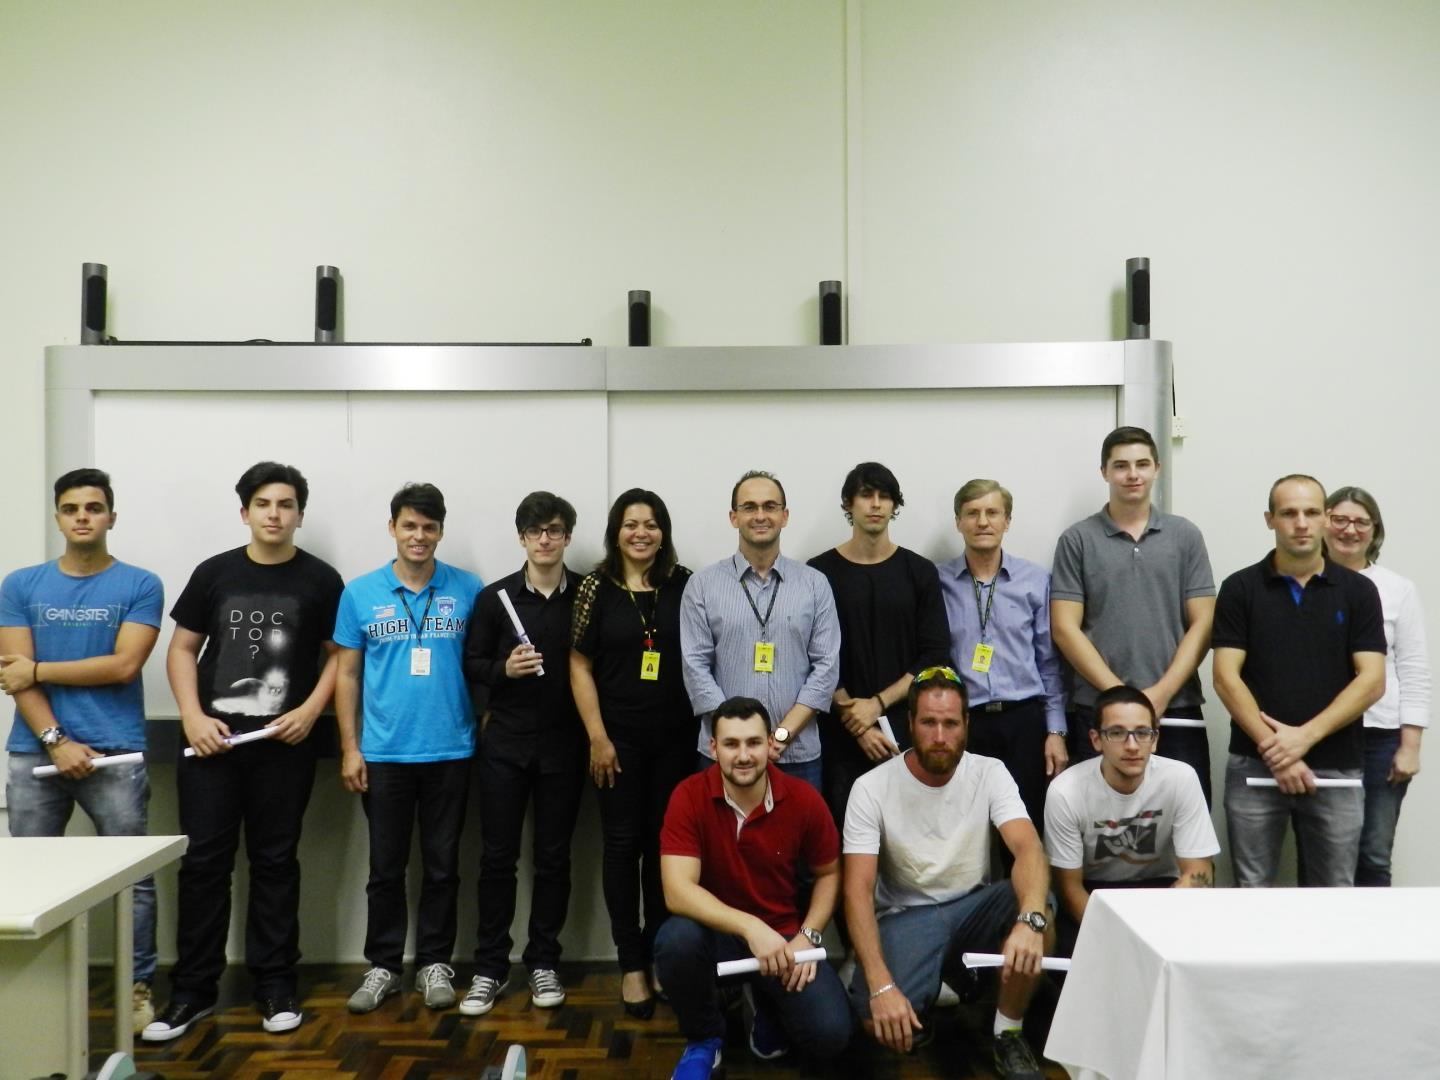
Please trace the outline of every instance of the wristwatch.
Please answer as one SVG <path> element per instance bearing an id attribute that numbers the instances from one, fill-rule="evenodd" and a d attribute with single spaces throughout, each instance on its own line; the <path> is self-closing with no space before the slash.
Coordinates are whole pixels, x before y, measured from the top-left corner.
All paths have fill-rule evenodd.
<path id="1" fill-rule="evenodd" d="M 1044 912 L 1033 911 L 1019 914 L 1016 919 L 1016 923 L 1023 923 L 1038 933 L 1044 933 L 1048 925 L 1048 920 Z"/>
<path id="2" fill-rule="evenodd" d="M 805 937 L 814 947 L 818 948 L 822 946 L 823 940 L 821 932 L 807 926 L 801 926 L 799 933 Z"/>
<path id="3" fill-rule="evenodd" d="M 783 725 L 776 728 L 773 736 L 776 742 L 782 745 L 787 744 L 791 737 L 791 732 Z"/>
<path id="4" fill-rule="evenodd" d="M 64 732 L 57 726 L 53 726 L 40 732 L 38 738 L 42 745 L 47 749 L 51 749 L 59 745 L 65 738 Z"/>

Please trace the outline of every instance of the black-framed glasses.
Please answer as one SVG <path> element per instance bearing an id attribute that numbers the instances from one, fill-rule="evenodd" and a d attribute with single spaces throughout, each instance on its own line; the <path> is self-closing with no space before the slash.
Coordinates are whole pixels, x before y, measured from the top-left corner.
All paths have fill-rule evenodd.
<path id="1" fill-rule="evenodd" d="M 1332 514 L 1329 518 L 1330 524 L 1336 529 L 1342 531 L 1348 527 L 1352 527 L 1359 533 L 1369 532 L 1374 526 L 1374 522 L 1371 518 L 1354 517 Z"/>
<path id="2" fill-rule="evenodd" d="M 531 526 L 524 529 L 522 535 L 529 540 L 538 540 L 543 534 L 552 540 L 562 540 L 568 535 L 568 531 L 564 525 L 557 524 L 542 526 Z"/>
<path id="3" fill-rule="evenodd" d="M 737 512 L 746 516 L 752 516 L 762 511 L 767 514 L 775 514 L 785 509 L 785 503 L 771 500 L 759 504 L 752 502 L 740 503 L 734 507 Z"/>
<path id="4" fill-rule="evenodd" d="M 1151 727 L 1136 729 L 1130 729 L 1115 727 L 1100 729 L 1100 736 L 1108 742 L 1122 744 L 1129 738 L 1134 737 L 1138 745 L 1147 745 L 1153 742 L 1158 736 L 1159 732 L 1157 728 Z"/>
<path id="5" fill-rule="evenodd" d="M 915 677 L 914 682 L 919 683 L 939 678 L 943 678 L 955 683 L 961 683 L 962 679 L 953 668 L 946 666 L 933 666 L 922 670 Z"/>

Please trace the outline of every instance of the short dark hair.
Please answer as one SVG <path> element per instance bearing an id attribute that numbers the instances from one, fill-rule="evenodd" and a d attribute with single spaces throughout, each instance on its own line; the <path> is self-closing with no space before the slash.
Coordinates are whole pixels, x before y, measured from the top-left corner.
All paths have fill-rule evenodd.
<path id="1" fill-rule="evenodd" d="M 924 692 L 937 689 L 946 690 L 954 689 L 961 698 L 962 715 L 968 716 L 968 691 L 963 681 L 953 668 L 945 667 L 936 667 L 920 672 L 910 685 L 907 695 L 907 707 L 909 718 L 913 721 L 916 715 L 919 697 Z M 949 672 L 948 676 L 943 672 Z"/>
<path id="2" fill-rule="evenodd" d="M 724 700 L 713 712 L 711 718 L 711 733 L 717 738 L 718 722 L 724 718 L 747 719 L 759 714 L 765 724 L 767 735 L 773 731 L 772 719 L 765 705 L 756 698 L 741 696 L 735 696 Z"/>
<path id="3" fill-rule="evenodd" d="M 1149 448 L 1157 463 L 1159 459 L 1158 447 L 1152 435 L 1145 429 L 1135 426 L 1122 426 L 1116 428 L 1107 435 L 1102 443 L 1101 458 L 1102 469 L 1107 467 L 1110 454 L 1115 447 L 1134 444 L 1144 444 Z"/>
<path id="4" fill-rule="evenodd" d="M 1098 731 L 1102 725 L 1104 711 L 1108 708 L 1119 705 L 1135 705 L 1143 707 L 1151 719 L 1151 727 L 1159 726 L 1153 703 L 1140 689 L 1132 685 L 1121 684 L 1102 691 L 1098 694 L 1094 704 L 1091 725 Z"/>
<path id="5" fill-rule="evenodd" d="M 114 508 L 114 499 L 110 476 L 104 471 L 90 466 L 69 471 L 57 478 L 54 484 L 54 506 L 58 509 L 60 497 L 65 491 L 80 487 L 96 487 L 104 493 L 107 507 L 113 512 Z"/>
<path id="6" fill-rule="evenodd" d="M 1327 511 L 1332 510 L 1341 502 L 1353 502 L 1363 507 L 1373 521 L 1371 540 L 1366 550 L 1366 563 L 1371 564 L 1377 562 L 1385 537 L 1385 530 L 1382 516 L 1377 500 L 1365 489 L 1353 485 L 1341 486 L 1330 494 L 1325 501 Z"/>
<path id="7" fill-rule="evenodd" d="M 623 558 L 619 549 L 618 535 L 625 518 L 625 512 L 630 506 L 640 504 L 649 507 L 662 534 L 662 540 L 648 575 L 648 581 L 651 586 L 661 585 L 669 580 L 678 562 L 672 535 L 670 514 L 664 501 L 656 492 L 636 487 L 622 492 L 614 501 L 608 513 L 604 536 L 604 556 L 596 568 L 616 582 L 624 582 Z"/>
<path id="8" fill-rule="evenodd" d="M 842 486 L 841 497 L 841 507 L 848 513 L 854 498 L 863 490 L 873 490 L 890 498 L 897 510 L 905 504 L 898 480 L 890 469 L 881 463 L 871 461 L 857 464 L 847 475 Z"/>
<path id="9" fill-rule="evenodd" d="M 1275 509 L 1275 493 L 1282 484 L 1293 482 L 1305 482 L 1312 483 L 1320 490 L 1322 501 L 1326 500 L 1326 492 L 1323 484 L 1316 478 L 1308 474 L 1292 473 L 1279 478 L 1271 485 L 1267 499 L 1267 508 L 1269 512 L 1273 513 Z"/>
<path id="10" fill-rule="evenodd" d="M 419 514 L 436 521 L 443 527 L 446 514 L 446 507 L 443 493 L 433 484 L 412 482 L 404 485 L 392 498 L 390 506 L 390 521 L 396 521 L 402 509 L 409 508 Z"/>
<path id="11" fill-rule="evenodd" d="M 780 493 L 782 506 L 786 505 L 787 501 L 783 485 L 775 475 L 767 471 L 759 470 L 749 470 L 742 475 L 732 489 L 731 510 L 737 509 L 738 489 L 744 483 L 753 479 L 764 479 L 774 483 Z"/>
<path id="12" fill-rule="evenodd" d="M 296 467 L 271 461 L 262 461 L 246 470 L 235 485 L 235 491 L 239 497 L 242 508 L 248 507 L 256 491 L 267 484 L 279 483 L 291 486 L 295 492 L 298 509 L 303 513 L 308 501 L 308 483 L 303 475 Z"/>
<path id="13" fill-rule="evenodd" d="M 520 502 L 515 513 L 515 523 L 517 534 L 522 534 L 527 528 L 547 525 L 557 517 L 562 519 L 567 535 L 573 532 L 577 518 L 575 509 L 569 501 L 548 491 L 529 492 Z"/>

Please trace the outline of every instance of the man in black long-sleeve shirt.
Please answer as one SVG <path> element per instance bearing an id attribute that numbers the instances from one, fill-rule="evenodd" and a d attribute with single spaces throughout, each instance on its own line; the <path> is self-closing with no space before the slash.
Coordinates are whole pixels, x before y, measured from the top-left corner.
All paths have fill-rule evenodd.
<path id="1" fill-rule="evenodd" d="M 564 557 L 577 518 L 572 504 L 550 492 L 527 494 L 516 511 L 516 530 L 527 559 L 521 570 L 491 584 L 480 593 L 467 633 L 465 669 L 467 679 L 490 689 L 489 716 L 483 730 L 478 758 L 482 840 L 475 975 L 458 1011 L 471 1017 L 488 1013 L 508 984 L 511 924 L 515 913 L 517 866 L 526 807 L 534 802 L 533 871 L 528 941 L 523 956 L 533 1003 L 544 1008 L 562 1005 L 566 993 L 556 973 L 561 951 L 559 936 L 567 914 L 570 886 L 570 851 L 583 783 L 587 745 L 570 689 L 568 661 L 572 603 L 581 576 L 565 568 Z M 507 595 L 530 642 L 523 644 L 500 597 Z"/>

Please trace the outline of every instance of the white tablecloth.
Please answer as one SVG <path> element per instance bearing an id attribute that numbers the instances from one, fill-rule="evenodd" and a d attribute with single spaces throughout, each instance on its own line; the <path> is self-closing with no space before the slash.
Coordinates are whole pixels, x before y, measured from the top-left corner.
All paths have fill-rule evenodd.
<path id="1" fill-rule="evenodd" d="M 1076 1076 L 1102 1076 L 1112 1080 L 1236 1080 L 1244 1078 L 1440 1078 L 1440 889 L 1101 890 L 1091 898 L 1044 1053 Z"/>

